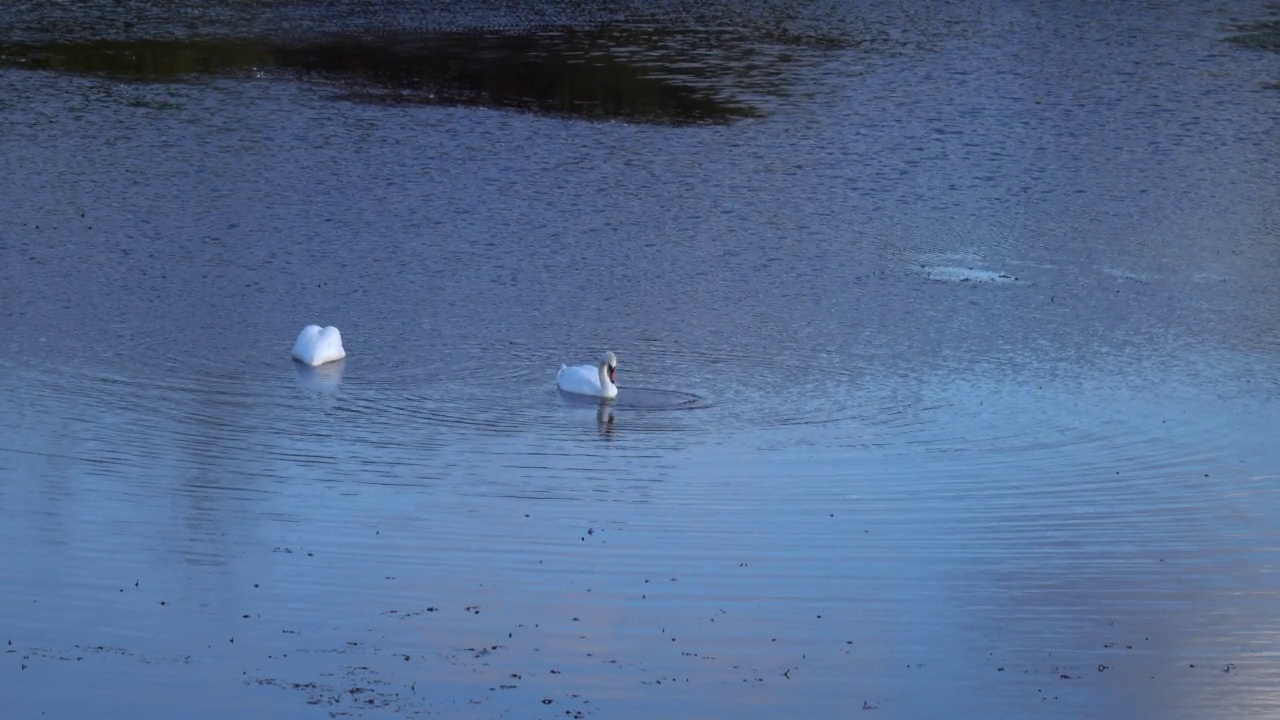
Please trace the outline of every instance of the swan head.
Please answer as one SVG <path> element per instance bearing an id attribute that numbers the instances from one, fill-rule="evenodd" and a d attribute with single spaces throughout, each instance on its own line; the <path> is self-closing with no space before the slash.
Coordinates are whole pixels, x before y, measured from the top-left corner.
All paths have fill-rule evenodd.
<path id="1" fill-rule="evenodd" d="M 617 360 L 615 354 L 609 351 L 606 351 L 600 356 L 599 365 L 607 374 L 610 383 L 616 383 L 616 372 Z"/>

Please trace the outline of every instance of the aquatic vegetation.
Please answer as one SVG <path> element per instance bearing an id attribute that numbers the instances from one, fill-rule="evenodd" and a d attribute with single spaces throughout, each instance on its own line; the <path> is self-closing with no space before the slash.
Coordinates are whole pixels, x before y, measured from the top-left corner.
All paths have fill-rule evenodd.
<path id="1" fill-rule="evenodd" d="M 1228 40 L 1243 47 L 1263 50 L 1280 51 L 1280 20 L 1273 20 L 1245 24 L 1237 26 L 1232 30 L 1237 34 L 1230 36 Z"/>

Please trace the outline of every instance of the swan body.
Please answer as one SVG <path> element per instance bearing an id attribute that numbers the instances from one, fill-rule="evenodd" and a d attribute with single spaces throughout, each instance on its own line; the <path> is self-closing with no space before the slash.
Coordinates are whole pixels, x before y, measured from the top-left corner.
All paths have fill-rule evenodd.
<path id="1" fill-rule="evenodd" d="M 307 365 L 314 367 L 344 358 L 346 354 L 342 345 L 340 332 L 336 327 L 330 326 L 322 328 L 316 325 L 308 325 L 299 334 L 292 351 L 293 358 Z"/>
<path id="2" fill-rule="evenodd" d="M 557 375 L 557 385 L 559 389 L 566 392 L 609 399 L 617 397 L 616 372 L 617 360 L 613 353 L 605 351 L 595 365 L 588 364 L 572 366 L 562 365 Z"/>

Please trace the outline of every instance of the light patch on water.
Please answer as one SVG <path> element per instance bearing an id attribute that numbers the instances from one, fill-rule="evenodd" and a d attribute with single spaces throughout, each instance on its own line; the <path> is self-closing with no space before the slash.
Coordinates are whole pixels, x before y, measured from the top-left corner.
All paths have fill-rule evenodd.
<path id="1" fill-rule="evenodd" d="M 1106 268 L 1102 271 L 1108 275 L 1119 279 L 1142 283 L 1149 282 L 1151 279 L 1150 275 L 1113 268 Z"/>
<path id="2" fill-rule="evenodd" d="M 991 269 L 991 264 L 984 253 L 969 248 L 955 251 L 929 253 L 918 256 L 915 262 L 916 267 L 930 280 L 946 282 L 1001 283 L 1015 283 L 1024 282 L 1015 274 L 1001 270 Z"/>
<path id="3" fill-rule="evenodd" d="M 1191 281 L 1199 283 L 1220 283 L 1227 282 L 1231 279 L 1224 274 L 1211 272 L 1203 271 L 1195 273 L 1191 276 Z"/>
<path id="4" fill-rule="evenodd" d="M 1023 282 L 1016 276 L 1003 272 L 973 267 L 951 266 L 927 266 L 922 268 L 930 280 L 953 282 L 1002 283 L 1019 283 Z"/>
<path id="5" fill-rule="evenodd" d="M 1033 268 L 1041 270 L 1057 270 L 1060 266 L 1055 263 L 1051 263 L 1022 259 L 1012 259 L 1007 261 L 1009 265 Z"/>

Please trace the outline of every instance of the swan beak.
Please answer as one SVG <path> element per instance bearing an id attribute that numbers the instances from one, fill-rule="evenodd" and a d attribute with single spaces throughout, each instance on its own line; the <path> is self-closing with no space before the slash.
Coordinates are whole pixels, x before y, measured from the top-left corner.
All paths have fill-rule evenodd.
<path id="1" fill-rule="evenodd" d="M 608 376 L 610 382 L 616 384 L 616 373 L 615 368 L 611 367 L 607 370 Z"/>

